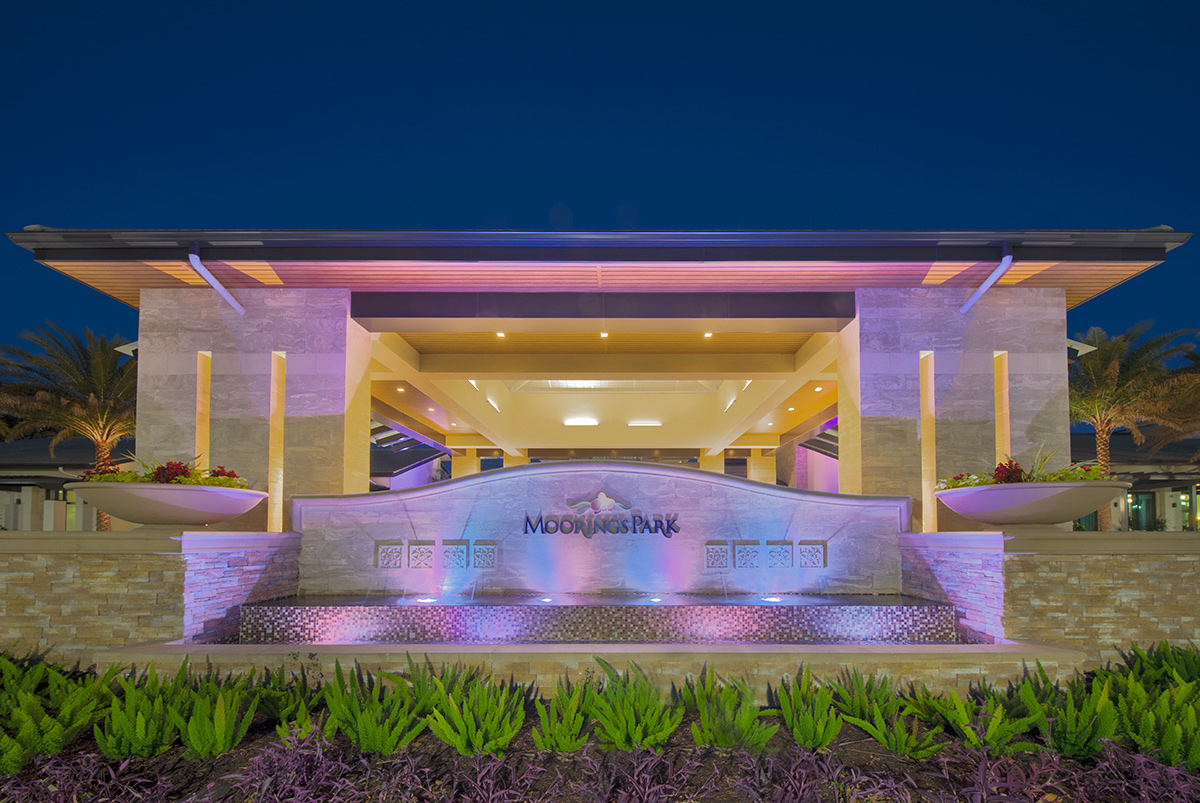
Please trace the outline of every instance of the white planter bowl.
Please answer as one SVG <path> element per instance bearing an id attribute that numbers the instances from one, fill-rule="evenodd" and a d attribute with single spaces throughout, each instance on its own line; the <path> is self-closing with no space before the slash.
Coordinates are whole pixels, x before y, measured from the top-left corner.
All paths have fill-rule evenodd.
<path id="1" fill-rule="evenodd" d="M 1120 493 L 1131 487 L 1129 483 L 1117 481 L 1076 481 L 1072 482 L 1043 482 L 985 485 L 936 491 L 934 496 L 956 513 L 978 522 L 995 525 L 1016 524 L 1055 524 L 1068 522 L 1086 515 L 1109 503 Z"/>
<path id="2" fill-rule="evenodd" d="M 119 519 L 138 524 L 157 525 L 181 525 L 194 526 L 220 523 L 248 512 L 267 496 L 266 492 L 246 489 L 215 486 L 147 483 L 87 482 L 71 482 L 62 486 L 67 490 L 73 491 L 93 506 Z"/>

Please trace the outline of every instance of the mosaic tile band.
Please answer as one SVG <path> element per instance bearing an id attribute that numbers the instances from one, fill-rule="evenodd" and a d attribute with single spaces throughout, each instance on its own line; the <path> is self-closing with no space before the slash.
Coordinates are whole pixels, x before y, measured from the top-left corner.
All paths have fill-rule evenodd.
<path id="1" fill-rule="evenodd" d="M 450 643 L 467 644 L 564 643 L 956 643 L 954 607 L 936 604 L 875 605 L 678 605 L 666 606 L 624 605 L 404 605 L 288 605 L 284 600 L 241 607 L 240 641 L 244 643 Z"/>

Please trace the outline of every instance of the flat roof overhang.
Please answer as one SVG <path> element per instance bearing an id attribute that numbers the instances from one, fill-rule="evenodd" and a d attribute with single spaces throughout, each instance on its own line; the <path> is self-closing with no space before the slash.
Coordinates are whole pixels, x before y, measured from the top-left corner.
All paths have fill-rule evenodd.
<path id="1" fill-rule="evenodd" d="M 1014 263 L 997 285 L 1066 288 L 1068 308 L 1075 306 L 1156 265 L 1191 236 L 1159 228 L 1151 230 L 1055 231 L 521 232 L 177 230 L 36 230 L 7 233 L 13 242 L 31 251 L 37 261 L 136 308 L 141 289 L 206 285 L 187 260 L 193 245 L 219 282 L 229 289 L 256 287 L 337 287 L 360 291 L 468 292 L 573 292 L 577 293 L 702 292 L 848 292 L 860 287 L 947 286 L 974 290 L 998 264 L 1007 245 Z"/>

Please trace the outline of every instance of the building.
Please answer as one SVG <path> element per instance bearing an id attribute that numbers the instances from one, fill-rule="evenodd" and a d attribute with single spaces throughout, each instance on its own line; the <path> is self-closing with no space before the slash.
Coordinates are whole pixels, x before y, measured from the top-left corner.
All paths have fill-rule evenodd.
<path id="1" fill-rule="evenodd" d="M 933 506 L 934 480 L 1002 455 L 1069 454 L 1065 346 L 1067 310 L 1156 265 L 1189 237 L 1163 227 L 1138 231 L 724 232 L 594 232 L 98 231 L 33 228 L 8 235 L 37 261 L 140 310 L 138 443 L 143 455 L 163 460 L 202 456 L 234 468 L 271 493 L 268 507 L 238 524 L 245 529 L 286 530 L 291 495 L 367 491 L 371 440 L 399 439 L 450 455 L 456 477 L 478 471 L 484 459 L 515 465 L 535 460 L 596 457 L 685 461 L 718 472 L 744 460 L 746 476 L 763 482 L 831 488 L 833 464 L 799 444 L 837 423 L 836 486 L 844 493 L 905 494 L 914 498 L 914 530 L 961 529 L 965 524 Z"/>

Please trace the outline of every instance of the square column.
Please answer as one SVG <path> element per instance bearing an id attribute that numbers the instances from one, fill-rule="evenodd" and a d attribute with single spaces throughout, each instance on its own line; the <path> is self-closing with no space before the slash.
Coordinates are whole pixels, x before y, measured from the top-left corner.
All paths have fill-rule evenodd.
<path id="1" fill-rule="evenodd" d="M 776 485 L 776 456 L 774 451 L 768 455 L 764 454 L 765 449 L 751 449 L 751 453 L 747 460 L 747 479 L 772 485 Z"/>
<path id="2" fill-rule="evenodd" d="M 224 465 L 248 479 L 252 488 L 271 492 L 271 517 L 277 527 L 287 528 L 291 495 L 361 493 L 369 489 L 370 334 L 350 318 L 348 290 L 264 288 L 232 291 L 247 312 L 241 316 L 209 288 L 142 290 L 139 330 L 137 444 L 142 459 L 191 461 L 196 457 L 207 417 L 208 466 Z M 269 505 L 260 504 L 253 512 L 221 526 L 226 530 L 267 530 Z M 207 377 L 197 367 L 200 353 L 211 354 Z M 210 387 L 207 408 L 200 397 L 206 381 Z"/>
<path id="3" fill-rule="evenodd" d="M 725 474 L 725 454 L 723 450 L 719 455 L 709 456 L 702 450 L 699 455 L 698 460 L 698 467 L 702 470 L 721 474 Z"/>
<path id="4" fill-rule="evenodd" d="M 1065 292 L 1057 288 L 992 287 L 965 315 L 958 311 L 970 291 L 965 288 L 866 288 L 856 291 L 857 316 L 838 338 L 839 422 L 839 487 L 847 493 L 910 495 L 914 500 L 914 528 L 930 527 L 934 519 L 921 506 L 930 478 L 991 470 L 997 439 L 995 376 L 997 351 L 1008 353 L 1008 428 L 1013 457 L 1029 468 L 1038 452 L 1053 455 L 1047 468 L 1066 466 L 1070 459 L 1067 385 Z M 935 448 L 926 450 L 926 464 L 934 455 L 923 482 L 921 433 L 922 355 L 926 358 L 925 385 L 932 379 L 932 420 L 936 423 Z M 937 519 L 940 530 L 980 529 L 941 506 Z"/>
<path id="5" fill-rule="evenodd" d="M 452 478 L 458 478 L 479 473 L 481 464 L 476 449 L 463 449 L 461 455 L 452 455 L 451 460 L 451 472 Z"/>

